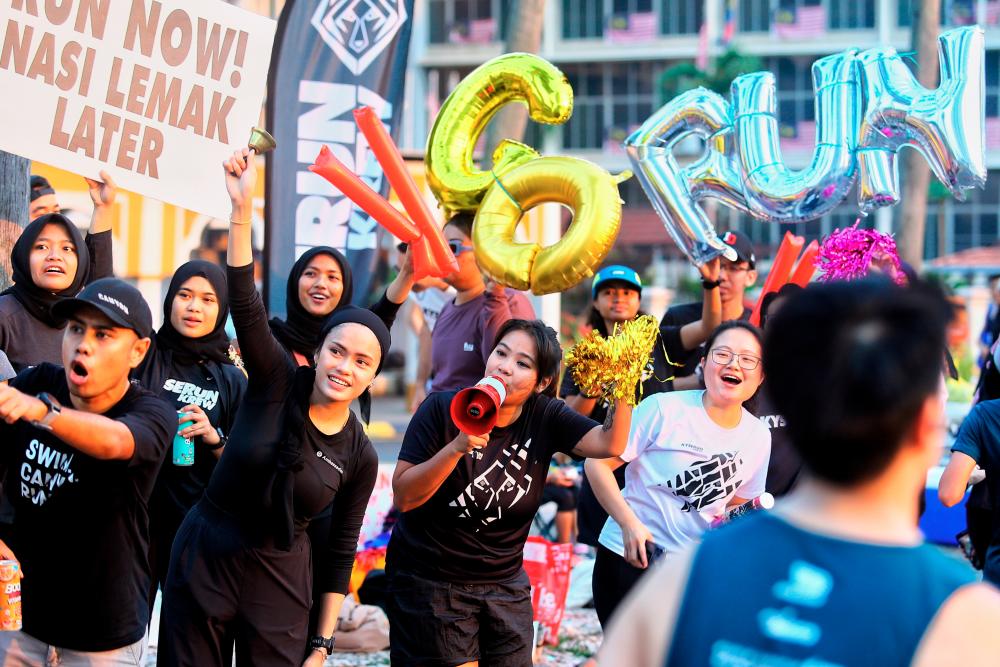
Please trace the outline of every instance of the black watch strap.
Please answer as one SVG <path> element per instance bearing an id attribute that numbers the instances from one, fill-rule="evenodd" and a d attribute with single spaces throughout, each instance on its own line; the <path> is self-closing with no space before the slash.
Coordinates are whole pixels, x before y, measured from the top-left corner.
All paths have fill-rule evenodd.
<path id="1" fill-rule="evenodd" d="M 704 289 L 713 289 L 718 288 L 721 284 L 721 280 L 710 281 L 704 278 L 700 281 Z"/>
<path id="2" fill-rule="evenodd" d="M 309 649 L 322 649 L 326 652 L 327 656 L 332 655 L 334 644 L 334 637 L 324 637 L 317 635 L 311 638 L 309 642 Z"/>

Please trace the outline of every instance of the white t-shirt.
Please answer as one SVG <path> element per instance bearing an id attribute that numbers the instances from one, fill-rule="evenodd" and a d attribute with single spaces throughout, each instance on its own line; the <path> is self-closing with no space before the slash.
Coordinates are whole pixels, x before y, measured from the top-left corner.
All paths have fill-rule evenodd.
<path id="1" fill-rule="evenodd" d="M 731 429 L 723 428 L 710 419 L 703 406 L 703 389 L 655 394 L 642 401 L 633 413 L 629 442 L 621 458 L 629 463 L 626 470 L 623 496 L 638 518 L 652 533 L 654 541 L 669 552 L 675 551 L 700 537 L 714 518 L 722 514 L 732 497 L 755 498 L 764 492 L 770 451 L 770 432 L 764 424 L 744 409 L 739 424 Z M 600 544 L 620 555 L 624 555 L 621 527 L 610 516 L 599 538 Z"/>
<path id="2" fill-rule="evenodd" d="M 445 291 L 436 287 L 429 287 L 420 291 L 411 291 L 410 296 L 420 307 L 429 330 L 433 331 L 439 316 L 444 306 L 455 297 L 456 293 L 454 289 L 450 287 Z"/>

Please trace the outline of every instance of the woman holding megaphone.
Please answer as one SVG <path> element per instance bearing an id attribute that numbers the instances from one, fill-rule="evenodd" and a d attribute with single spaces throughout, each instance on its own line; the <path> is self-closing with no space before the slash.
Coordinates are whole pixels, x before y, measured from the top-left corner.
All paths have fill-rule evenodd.
<path id="1" fill-rule="evenodd" d="M 471 394 L 444 392 L 431 394 L 413 417 L 406 432 L 393 479 L 394 502 L 403 514 L 394 529 L 387 553 L 392 664 L 465 664 L 479 661 L 492 665 L 531 665 L 532 611 L 529 580 L 522 566 L 522 553 L 532 520 L 540 504 L 550 460 L 557 451 L 581 457 L 607 458 L 620 455 L 627 441 L 632 408 L 621 401 L 607 427 L 575 412 L 554 396 L 562 355 L 555 332 L 542 322 L 513 319 L 501 326 L 486 365 L 486 377 Z"/>

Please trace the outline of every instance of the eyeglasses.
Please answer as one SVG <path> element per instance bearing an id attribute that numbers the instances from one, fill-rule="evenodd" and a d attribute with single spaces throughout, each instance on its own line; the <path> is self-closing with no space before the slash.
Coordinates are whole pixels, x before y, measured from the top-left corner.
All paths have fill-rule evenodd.
<path id="1" fill-rule="evenodd" d="M 724 271 L 731 274 L 745 272 L 752 269 L 747 265 L 738 265 L 725 262 L 720 263 L 720 272 Z"/>
<path id="2" fill-rule="evenodd" d="M 717 365 L 724 366 L 730 364 L 734 357 L 736 357 L 738 366 L 744 370 L 751 371 L 757 369 L 760 363 L 761 359 L 757 356 L 746 354 L 736 354 L 732 351 L 726 348 L 716 348 L 711 351 L 711 358 Z"/>
<path id="3" fill-rule="evenodd" d="M 471 246 L 462 245 L 460 241 L 456 241 L 448 241 L 448 246 L 453 254 L 457 257 L 459 255 L 464 252 L 472 251 L 475 249 Z"/>

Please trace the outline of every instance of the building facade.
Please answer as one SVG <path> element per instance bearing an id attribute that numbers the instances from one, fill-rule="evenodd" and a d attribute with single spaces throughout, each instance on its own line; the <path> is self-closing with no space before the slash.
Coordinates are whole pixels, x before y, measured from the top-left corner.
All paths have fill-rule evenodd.
<path id="1" fill-rule="evenodd" d="M 911 0 L 547 0 L 541 54 L 564 70 L 575 92 L 573 117 L 563 126 L 542 127 L 529 123 L 526 141 L 548 154 L 570 154 L 594 161 L 614 172 L 629 167 L 620 145 L 623 138 L 665 101 L 661 78 L 665 70 L 684 62 L 703 64 L 731 49 L 755 58 L 776 77 L 783 153 L 789 167 L 806 167 L 814 149 L 815 115 L 811 65 L 817 58 L 851 48 L 866 49 L 890 44 L 902 52 L 910 48 Z M 422 150 L 438 107 L 461 78 L 488 59 L 502 53 L 513 0 L 416 0 L 403 136 L 404 146 Z M 986 69 L 987 163 L 990 170 L 985 190 L 971 192 L 964 203 L 948 198 L 929 202 L 924 255 L 928 258 L 997 242 L 1000 198 L 1000 0 L 942 0 L 942 28 L 978 23 L 986 28 Z M 819 220 L 790 226 L 762 223 L 718 205 L 715 210 L 717 229 L 738 228 L 748 232 L 766 256 L 776 248 L 785 230 L 816 239 L 836 228 L 852 224 L 859 214 L 853 193 L 834 213 Z M 676 252 L 635 178 L 620 189 L 626 205 L 619 243 L 664 246 L 664 253 Z M 865 218 L 861 224 L 895 232 L 899 207 Z"/>

